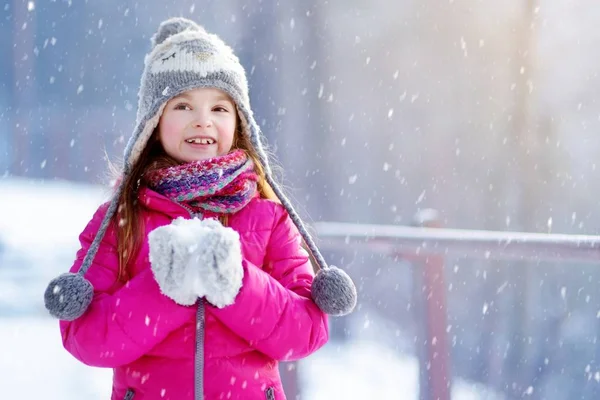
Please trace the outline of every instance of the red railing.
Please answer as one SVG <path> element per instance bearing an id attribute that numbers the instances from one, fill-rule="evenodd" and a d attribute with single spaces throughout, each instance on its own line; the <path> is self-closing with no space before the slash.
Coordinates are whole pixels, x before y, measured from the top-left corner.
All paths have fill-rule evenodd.
<path id="1" fill-rule="evenodd" d="M 562 262 L 566 261 L 600 263 L 600 236 L 466 230 L 440 228 L 436 211 L 424 210 L 415 217 L 415 226 L 372 225 L 322 222 L 314 224 L 321 247 L 330 249 L 355 250 L 360 248 L 395 257 L 400 256 L 422 266 L 421 273 L 415 276 L 415 305 L 424 318 L 420 333 L 422 346 L 418 350 L 420 370 L 420 400 L 450 400 L 451 379 L 450 354 L 447 337 L 446 287 L 444 275 L 444 256 L 455 256 L 489 260 L 547 261 Z"/>

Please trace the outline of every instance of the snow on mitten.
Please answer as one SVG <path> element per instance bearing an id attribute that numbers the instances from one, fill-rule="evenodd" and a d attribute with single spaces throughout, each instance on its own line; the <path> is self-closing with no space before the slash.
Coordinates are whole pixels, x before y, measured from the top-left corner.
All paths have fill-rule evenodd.
<path id="1" fill-rule="evenodd" d="M 191 285 L 187 273 L 192 253 L 197 245 L 197 240 L 192 235 L 190 230 L 182 226 L 182 221 L 187 221 L 180 217 L 172 221 L 170 225 L 159 227 L 149 233 L 149 257 L 153 273 L 162 293 L 179 304 L 188 306 L 194 304 L 198 298 Z"/>
<path id="2" fill-rule="evenodd" d="M 219 221 L 212 219 L 206 219 L 201 221 L 195 220 L 182 221 L 181 224 L 192 230 L 196 245 L 193 249 L 187 275 L 190 279 L 193 290 L 199 297 L 205 297 L 208 302 L 217 307 L 222 308 L 233 303 L 242 285 L 243 274 L 241 245 L 239 235 L 236 231 L 228 227 L 224 227 Z"/>

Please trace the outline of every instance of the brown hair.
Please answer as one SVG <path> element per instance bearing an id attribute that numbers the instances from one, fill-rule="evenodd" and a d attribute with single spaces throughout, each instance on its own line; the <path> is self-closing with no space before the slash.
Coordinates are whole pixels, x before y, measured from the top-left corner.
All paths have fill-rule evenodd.
<path id="1" fill-rule="evenodd" d="M 165 153 L 158 138 L 158 128 L 156 128 L 149 139 L 147 144 L 125 179 L 124 188 L 118 202 L 118 211 L 113 218 L 118 227 L 117 232 L 117 246 L 119 261 L 118 281 L 125 282 L 130 278 L 128 264 L 138 252 L 144 239 L 144 231 L 143 220 L 140 216 L 140 207 L 137 200 L 139 188 L 145 184 L 143 176 L 147 171 L 180 164 Z M 265 172 L 257 152 L 250 140 L 248 134 L 242 131 L 242 125 L 238 114 L 232 149 L 243 149 L 254 163 L 256 172 L 258 176 L 258 190 L 260 197 L 278 202 L 280 201 L 266 179 Z M 227 218 L 223 217 L 221 222 L 227 224 Z"/>

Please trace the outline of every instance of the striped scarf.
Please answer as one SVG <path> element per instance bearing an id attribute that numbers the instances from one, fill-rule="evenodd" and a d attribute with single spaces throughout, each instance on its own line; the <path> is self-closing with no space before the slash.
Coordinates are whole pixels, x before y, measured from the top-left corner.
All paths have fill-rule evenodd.
<path id="1" fill-rule="evenodd" d="M 236 150 L 226 155 L 204 160 L 191 162 L 171 167 L 163 168 L 151 171 L 144 175 L 149 188 L 163 195 L 176 202 L 189 206 L 196 212 L 204 210 L 222 214 L 234 213 L 242 209 L 256 195 L 258 176 L 254 170 L 254 164 L 244 151 Z"/>

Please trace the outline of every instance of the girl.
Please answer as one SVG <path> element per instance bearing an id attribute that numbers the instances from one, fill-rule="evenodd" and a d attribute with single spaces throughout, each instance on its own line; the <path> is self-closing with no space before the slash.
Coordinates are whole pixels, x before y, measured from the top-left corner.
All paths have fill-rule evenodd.
<path id="1" fill-rule="evenodd" d="M 51 315 L 59 318 L 64 347 L 84 364 L 114 368 L 112 400 L 197 399 L 285 399 L 278 371 L 278 361 L 300 359 L 319 349 L 329 339 L 327 314 L 342 315 L 349 313 L 356 303 L 356 289 L 348 276 L 336 267 L 328 267 L 287 199 L 274 181 L 261 142 L 263 138 L 250 110 L 246 75 L 236 56 L 220 39 L 189 20 L 178 18 L 163 22 L 152 40 L 153 50 L 146 56 L 140 91 L 136 129 L 126 147 L 123 172 L 111 201 L 101 206 L 80 236 L 81 248 L 70 271 L 51 281 L 45 293 L 45 304 Z M 304 244 L 320 269 L 315 278 Z"/>

